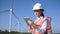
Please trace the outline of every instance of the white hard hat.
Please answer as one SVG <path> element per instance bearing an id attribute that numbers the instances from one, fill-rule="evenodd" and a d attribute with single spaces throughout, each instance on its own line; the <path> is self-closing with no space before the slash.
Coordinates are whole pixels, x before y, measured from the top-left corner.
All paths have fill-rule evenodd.
<path id="1" fill-rule="evenodd" d="M 43 8 L 42 4 L 38 3 L 36 3 L 33 7 L 32 11 L 33 10 L 36 10 L 43 9 Z"/>

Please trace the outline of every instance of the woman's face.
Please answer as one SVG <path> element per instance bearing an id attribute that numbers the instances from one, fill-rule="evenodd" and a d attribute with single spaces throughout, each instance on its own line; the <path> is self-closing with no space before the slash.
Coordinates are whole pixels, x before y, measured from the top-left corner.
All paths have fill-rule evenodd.
<path id="1" fill-rule="evenodd" d="M 38 17 L 40 17 L 42 12 L 41 10 L 34 10 L 34 14 Z"/>

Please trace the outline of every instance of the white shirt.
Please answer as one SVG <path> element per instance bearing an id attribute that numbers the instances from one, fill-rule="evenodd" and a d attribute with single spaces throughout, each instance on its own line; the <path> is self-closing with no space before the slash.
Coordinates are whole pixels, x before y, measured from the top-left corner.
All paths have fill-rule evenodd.
<path id="1" fill-rule="evenodd" d="M 47 20 L 45 20 L 41 27 L 38 27 L 40 32 L 44 33 L 46 30 L 47 24 Z M 42 16 L 38 18 L 33 22 L 37 25 L 38 25 L 43 17 Z"/>

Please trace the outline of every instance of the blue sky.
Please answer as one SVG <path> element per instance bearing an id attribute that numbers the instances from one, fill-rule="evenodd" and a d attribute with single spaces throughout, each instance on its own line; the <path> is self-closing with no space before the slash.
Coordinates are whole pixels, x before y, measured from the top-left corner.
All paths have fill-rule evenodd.
<path id="1" fill-rule="evenodd" d="M 59 28 L 60 24 L 60 15 L 59 17 L 60 11 L 60 0 L 32 0 L 34 1 L 30 0 L 14 0 L 13 5 L 13 12 L 17 15 L 15 16 L 19 17 L 20 22 L 19 26 L 20 24 L 19 29 L 19 31 L 27 31 L 28 29 L 28 27 L 26 23 L 23 18 L 25 17 L 29 17 L 33 20 L 37 17 L 35 16 L 33 11 L 32 8 L 34 4 L 38 2 L 42 4 L 43 4 L 43 6 L 45 10 L 44 12 L 45 16 L 48 16 L 52 18 L 51 25 L 52 25 L 52 29 L 54 33 L 60 33 L 60 26 Z M 0 29 L 3 30 L 9 30 L 9 15 L 10 15 L 9 11 L 7 12 L 5 12 L 1 13 L 1 11 L 9 10 L 11 8 L 11 4 L 12 0 L 0 0 Z M 14 31 L 17 31 L 18 28 L 17 27 L 18 20 L 16 19 L 14 15 L 12 15 L 12 25 L 11 29 Z"/>

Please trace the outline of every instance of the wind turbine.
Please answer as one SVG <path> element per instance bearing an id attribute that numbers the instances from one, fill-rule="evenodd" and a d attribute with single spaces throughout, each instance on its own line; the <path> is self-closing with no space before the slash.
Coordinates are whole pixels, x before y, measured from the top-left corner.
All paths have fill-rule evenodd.
<path id="1" fill-rule="evenodd" d="M 12 16 L 13 14 L 18 21 L 18 33 L 19 31 L 19 17 L 17 17 L 13 11 L 13 6 L 14 0 L 12 0 L 10 11 L 10 18 L 9 29 L 9 33 L 11 29 L 12 20 Z"/>
<path id="2" fill-rule="evenodd" d="M 12 20 L 12 16 L 13 14 L 18 21 L 18 25 L 17 27 L 18 29 L 18 33 L 19 31 L 19 22 L 20 24 L 19 16 L 18 18 L 12 10 L 11 8 L 10 11 L 10 18 L 9 29 L 9 33 L 11 29 Z"/>
<path id="3" fill-rule="evenodd" d="M 10 13 L 10 17 L 9 24 L 9 33 L 11 29 L 12 19 L 12 9 L 8 9 L 6 10 L 0 11 L 0 13 L 4 13 L 8 12 Z M 9 12 L 9 11 L 10 11 L 11 12 Z"/>
<path id="4" fill-rule="evenodd" d="M 12 20 L 12 16 L 13 14 L 18 21 L 18 25 L 17 27 L 18 29 L 18 33 L 19 31 L 19 26 L 20 22 L 19 17 L 18 18 L 14 12 L 13 13 L 13 8 L 14 0 L 12 0 L 12 2 L 10 12 L 10 20 L 9 31 L 10 32 Z"/>
<path id="5" fill-rule="evenodd" d="M 0 13 L 4 13 L 9 12 L 10 14 L 9 26 L 9 32 L 11 32 L 12 20 L 12 16 L 13 14 L 18 21 L 18 33 L 19 31 L 19 17 L 17 17 L 13 11 L 13 6 L 14 0 L 12 0 L 12 2 L 10 7 L 11 8 L 6 10 L 0 11 Z"/>

